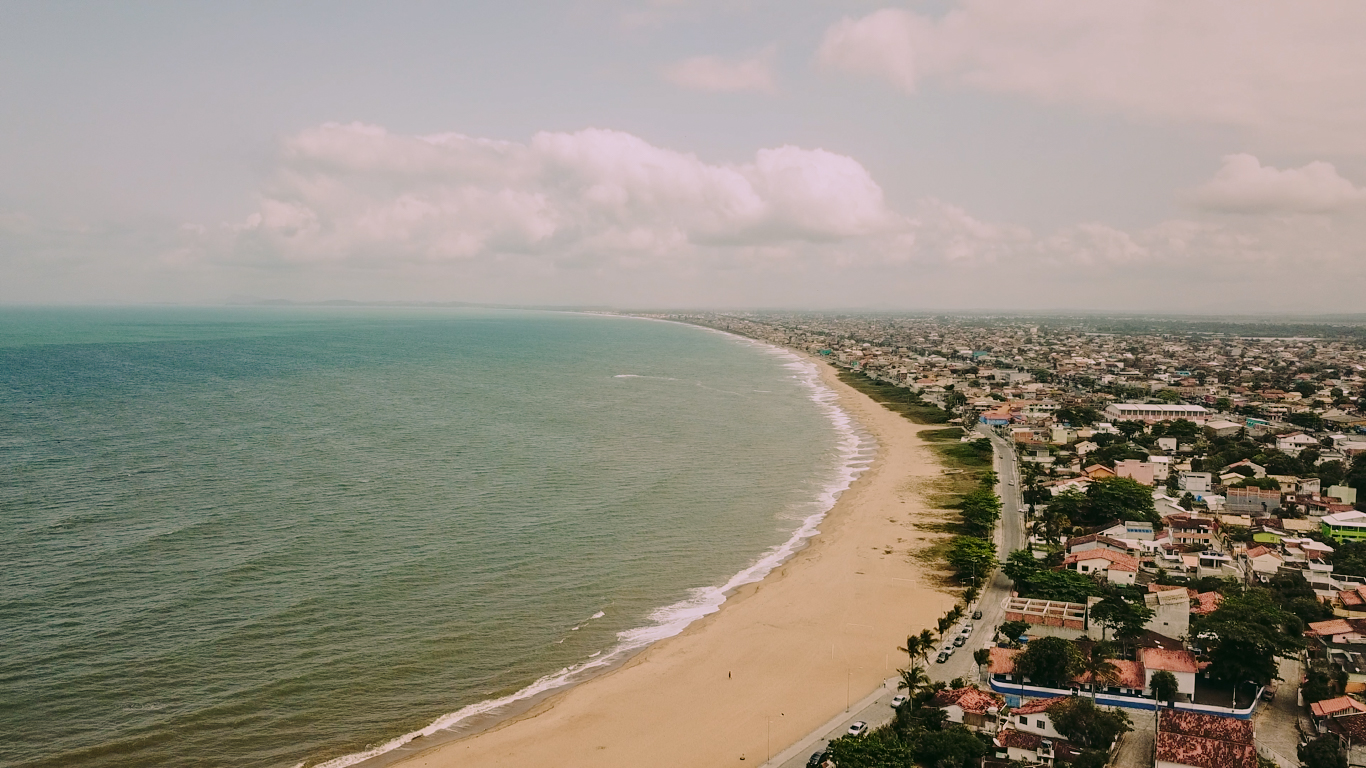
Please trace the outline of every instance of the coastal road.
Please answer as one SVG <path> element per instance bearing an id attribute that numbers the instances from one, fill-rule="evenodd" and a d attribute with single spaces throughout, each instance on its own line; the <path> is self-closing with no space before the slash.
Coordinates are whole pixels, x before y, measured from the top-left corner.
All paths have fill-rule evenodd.
<path id="1" fill-rule="evenodd" d="M 983 590 L 976 607 L 984 613 L 980 621 L 965 620 L 946 634 L 947 642 L 939 642 L 939 648 L 950 643 L 964 623 L 971 622 L 976 626 L 967 643 L 942 664 L 934 662 L 933 652 L 926 669 L 930 679 L 946 682 L 959 677 L 980 684 L 986 671 L 978 669 L 971 652 L 990 645 L 996 628 L 1003 621 L 1005 602 L 1012 590 L 1012 582 L 998 569 Z M 830 741 L 844 735 L 851 724 L 861 720 L 868 723 L 870 730 L 890 721 L 894 715 L 889 702 L 896 693 L 897 678 L 888 678 L 883 686 L 796 743 L 787 746 L 759 768 L 803 768 L 813 753 L 822 751 Z M 1011 444 L 981 424 L 978 431 L 992 440 L 995 455 L 994 467 L 999 479 L 996 490 L 1002 501 L 1002 519 L 995 535 L 999 558 L 1003 563 L 1009 553 L 1024 546 L 1024 522 L 1020 495 L 1018 462 Z"/>

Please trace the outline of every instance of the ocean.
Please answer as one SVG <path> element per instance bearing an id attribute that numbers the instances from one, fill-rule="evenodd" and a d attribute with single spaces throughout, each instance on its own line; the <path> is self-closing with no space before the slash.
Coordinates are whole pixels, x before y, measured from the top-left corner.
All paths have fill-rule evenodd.
<path id="1" fill-rule="evenodd" d="M 836 406 L 809 363 L 767 345 L 695 327 L 603 315 L 474 309 L 244 308 L 0 308 L 0 764 L 23 766 L 346 766 L 423 733 L 472 727 L 537 694 L 589 677 L 719 607 L 728 589 L 758 578 L 803 545 L 835 497 L 870 460 L 872 445 Z"/>

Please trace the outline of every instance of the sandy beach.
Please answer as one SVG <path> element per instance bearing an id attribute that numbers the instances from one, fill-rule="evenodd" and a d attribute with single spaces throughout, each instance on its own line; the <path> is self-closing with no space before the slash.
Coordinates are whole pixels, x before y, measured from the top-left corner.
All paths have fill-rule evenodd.
<path id="1" fill-rule="evenodd" d="M 877 688 L 905 659 L 895 650 L 909 634 L 931 626 L 955 599 L 934 587 L 931 573 L 909 554 L 934 536 L 912 527 L 928 511 L 916 488 L 942 471 L 917 433 L 922 429 L 842 383 L 827 364 L 817 360 L 824 382 L 839 394 L 841 406 L 875 436 L 880 446 L 874 463 L 836 503 L 810 545 L 759 583 L 742 588 L 715 614 L 694 624 L 681 634 L 653 645 L 619 669 L 546 700 L 524 715 L 485 732 L 414 755 L 401 763 L 406 768 L 450 768 L 474 766 L 594 766 L 598 767 L 759 765 L 764 762 L 770 742 L 775 754 Z"/>

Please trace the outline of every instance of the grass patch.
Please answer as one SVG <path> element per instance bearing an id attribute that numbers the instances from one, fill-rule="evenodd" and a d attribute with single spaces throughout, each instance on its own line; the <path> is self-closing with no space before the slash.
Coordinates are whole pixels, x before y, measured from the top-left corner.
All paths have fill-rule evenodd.
<path id="1" fill-rule="evenodd" d="M 946 429 L 922 430 L 919 434 L 920 438 L 930 441 L 947 441 L 958 442 L 965 434 L 962 428 L 958 427 L 951 427 Z"/>
<path id="2" fill-rule="evenodd" d="M 989 470 L 993 467 L 992 454 L 989 444 L 985 452 L 972 444 L 955 442 L 944 444 L 935 444 L 930 447 L 939 457 L 944 466 L 949 469 L 959 469 L 971 472 Z"/>
<path id="3" fill-rule="evenodd" d="M 907 389 L 884 382 L 872 380 L 863 373 L 837 367 L 837 374 L 841 381 L 895 412 L 918 424 L 945 424 L 952 418 L 952 414 L 933 405 L 910 402 L 914 395 Z"/>

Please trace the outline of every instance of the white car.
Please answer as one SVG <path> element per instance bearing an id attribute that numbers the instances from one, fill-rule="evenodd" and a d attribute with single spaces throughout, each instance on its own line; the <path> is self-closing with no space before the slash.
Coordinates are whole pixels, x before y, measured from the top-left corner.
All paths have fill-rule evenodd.
<path id="1" fill-rule="evenodd" d="M 903 705 L 908 699 L 906 695 L 897 694 L 891 701 L 891 707 L 895 709 Z"/>
<path id="2" fill-rule="evenodd" d="M 867 731 L 868 727 L 866 722 L 862 721 L 858 721 L 850 726 L 847 733 L 852 736 L 861 736 Z"/>

